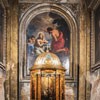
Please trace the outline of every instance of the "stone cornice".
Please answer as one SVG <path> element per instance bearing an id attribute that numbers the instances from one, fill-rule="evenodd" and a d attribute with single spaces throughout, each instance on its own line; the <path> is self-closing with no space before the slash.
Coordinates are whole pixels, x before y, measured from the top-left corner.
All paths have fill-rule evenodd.
<path id="1" fill-rule="evenodd" d="M 2 62 L 0 62 L 0 69 L 3 69 L 1 70 L 6 71 L 6 69 Z"/>
<path id="2" fill-rule="evenodd" d="M 93 72 L 99 69 L 100 69 L 100 62 L 97 63 L 93 65 L 92 66 L 91 72 L 92 71 Z"/>

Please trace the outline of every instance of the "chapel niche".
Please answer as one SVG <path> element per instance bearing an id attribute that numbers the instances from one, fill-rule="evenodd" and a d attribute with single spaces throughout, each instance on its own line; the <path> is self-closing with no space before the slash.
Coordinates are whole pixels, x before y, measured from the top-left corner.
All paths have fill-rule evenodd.
<path id="1" fill-rule="evenodd" d="M 24 11 L 20 17 L 19 36 L 19 75 L 19 97 L 22 98 L 30 98 L 30 96 L 32 93 L 34 94 L 34 89 L 33 87 L 33 92 L 29 92 L 30 84 L 30 78 L 32 74 L 30 71 L 30 69 L 34 64 L 37 57 L 38 59 L 39 55 L 34 55 L 34 52 L 32 52 L 33 55 L 29 56 L 27 51 L 28 47 L 28 42 L 31 36 L 37 38 L 39 32 L 43 32 L 45 36 L 45 38 L 48 42 L 49 43 L 51 38 L 49 34 L 49 33 L 45 32 L 48 27 L 55 27 L 56 29 L 60 29 L 64 34 L 65 44 L 65 48 L 68 48 L 68 52 L 64 52 L 63 54 L 64 58 L 62 59 L 61 60 L 60 58 L 62 54 L 60 54 L 54 53 L 60 60 L 62 65 L 62 63 L 66 65 L 66 66 L 61 65 L 66 69 L 65 74 L 65 86 L 69 87 L 71 87 L 67 89 L 71 89 L 73 92 L 74 93 L 75 91 L 75 97 L 73 96 L 76 100 L 77 96 L 77 90 L 78 92 L 77 83 L 77 69 L 78 57 L 77 59 L 78 53 L 78 36 L 78 31 L 76 19 L 73 16 L 73 12 L 69 10 L 69 7 L 65 7 L 57 4 L 53 5 L 49 4 L 42 3 L 44 4 L 33 5 L 27 8 L 29 9 L 25 10 Z M 41 77 L 38 75 L 33 74 L 33 79 L 35 80 L 37 77 Z M 45 46 L 44 47 L 44 48 L 49 46 L 50 48 L 50 45 L 49 44 Z M 53 53 L 52 50 L 50 49 L 48 50 L 52 53 Z M 38 71 L 34 73 L 38 74 Z M 31 81 L 33 84 L 34 82 L 35 81 Z M 31 98 L 35 98 L 33 94 L 33 97 Z M 53 70 L 54 73 L 56 71 L 54 70 Z M 27 90 L 26 87 L 29 87 Z M 47 71 L 48 72 L 44 74 L 46 74 L 49 72 Z M 22 9 L 19 10 L 22 11 Z M 34 56 L 35 59 L 33 59 Z M 23 90 L 26 89 L 26 91 Z M 66 55 L 67 53 L 67 57 Z M 52 74 L 52 70 L 51 72 Z M 48 74 L 47 76 L 49 76 Z M 40 89 L 39 87 L 38 89 Z M 36 93 L 35 95 L 37 95 Z M 52 40 L 51 41 L 52 43 Z M 45 50 L 46 52 L 46 49 Z M 31 58 L 32 57 L 32 60 Z M 33 63 L 30 63 L 31 62 Z M 45 73 L 45 70 L 44 71 Z"/>

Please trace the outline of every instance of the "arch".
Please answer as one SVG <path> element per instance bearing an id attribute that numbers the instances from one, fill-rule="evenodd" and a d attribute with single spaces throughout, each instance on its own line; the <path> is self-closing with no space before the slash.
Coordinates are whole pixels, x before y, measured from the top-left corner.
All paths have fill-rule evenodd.
<path id="1" fill-rule="evenodd" d="M 25 74 L 22 70 L 24 69 L 21 67 L 26 66 L 25 62 L 23 66 L 23 61 L 24 63 L 23 59 L 26 60 L 25 54 L 26 50 L 25 48 L 27 47 L 25 46 L 26 40 L 26 30 L 29 24 L 33 18 L 39 14 L 41 14 L 47 12 L 53 12 L 63 17 L 67 23 L 70 30 L 70 34 L 71 34 L 70 38 L 71 42 L 70 43 L 71 45 L 70 50 L 71 54 L 70 61 L 72 67 L 72 63 L 75 62 L 74 66 L 75 64 L 75 67 L 77 65 L 78 61 L 77 54 L 78 56 L 78 31 L 77 22 L 74 16 L 74 14 L 69 8 L 64 6 L 60 6 L 56 4 L 51 4 L 45 3 L 41 4 L 37 4 L 39 5 L 29 7 L 23 14 L 20 19 L 19 22 L 20 20 L 19 33 L 19 64 L 20 68 L 19 69 L 20 79 L 23 79 L 23 73 Z M 73 77 L 72 74 L 73 73 L 69 73 L 71 74 L 71 77 Z M 76 70 L 76 67 L 75 68 L 74 70 Z M 72 72 L 72 69 L 70 69 L 71 71 Z M 73 49 L 74 47 L 74 51 Z M 73 58 L 72 56 L 73 54 Z M 74 62 L 73 60 L 74 58 Z"/>

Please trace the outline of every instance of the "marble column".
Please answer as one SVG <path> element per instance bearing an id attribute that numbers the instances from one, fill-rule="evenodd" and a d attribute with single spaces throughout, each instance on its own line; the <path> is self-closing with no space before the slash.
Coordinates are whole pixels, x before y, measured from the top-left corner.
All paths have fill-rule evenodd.
<path id="1" fill-rule="evenodd" d="M 60 95 L 59 92 L 59 75 L 56 75 L 56 100 L 60 100 L 59 95 Z"/>
<path id="2" fill-rule="evenodd" d="M 7 9 L 7 60 L 6 58 L 7 62 L 7 72 L 6 87 L 6 100 L 18 100 L 18 66 L 19 68 L 18 63 L 18 0 L 11 0 L 9 3 L 9 7 Z"/>
<path id="3" fill-rule="evenodd" d="M 86 72 L 90 69 L 90 23 L 89 12 L 87 12 L 86 8 L 82 8 L 80 11 L 80 32 L 79 39 L 80 37 L 79 41 L 80 39 L 79 44 L 79 52 L 80 50 L 79 55 L 79 70 L 80 68 L 79 73 L 79 100 L 89 100 L 89 83 L 88 85 L 84 76 L 85 74 L 86 76 Z"/>

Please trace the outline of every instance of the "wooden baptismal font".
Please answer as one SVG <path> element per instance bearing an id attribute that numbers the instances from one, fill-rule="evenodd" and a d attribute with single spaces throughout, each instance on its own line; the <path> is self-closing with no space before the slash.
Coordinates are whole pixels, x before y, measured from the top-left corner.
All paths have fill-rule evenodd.
<path id="1" fill-rule="evenodd" d="M 33 66 L 30 70 L 31 76 L 31 80 L 30 85 L 31 83 L 30 92 L 30 100 L 65 100 L 65 95 L 64 97 L 65 93 L 65 68 L 62 66 L 60 61 L 58 57 L 54 54 L 49 52 L 46 52 L 38 56 Z"/>

